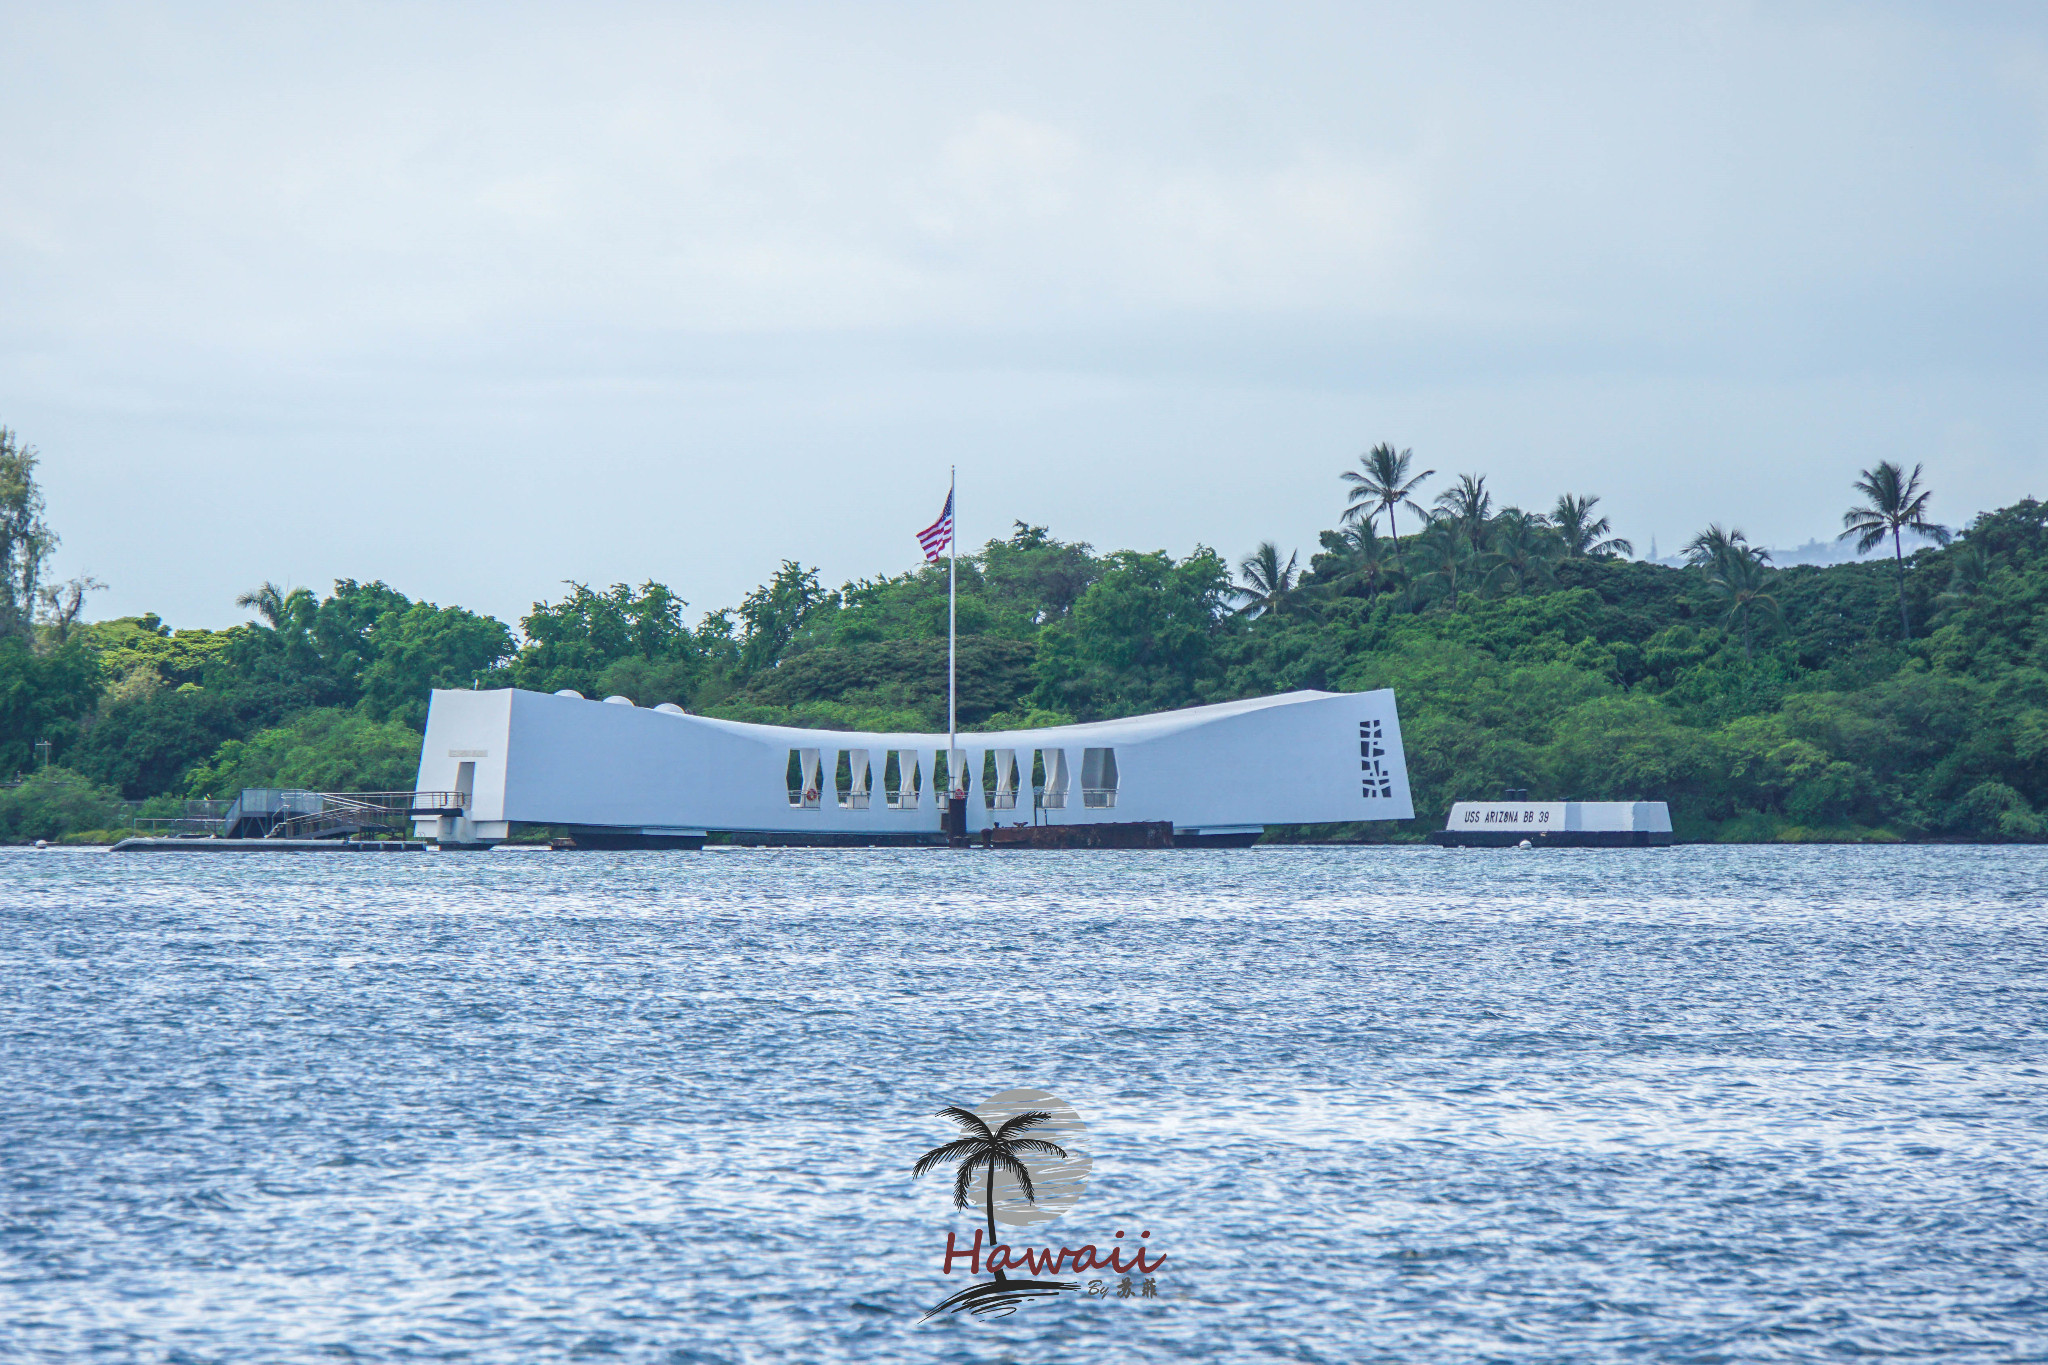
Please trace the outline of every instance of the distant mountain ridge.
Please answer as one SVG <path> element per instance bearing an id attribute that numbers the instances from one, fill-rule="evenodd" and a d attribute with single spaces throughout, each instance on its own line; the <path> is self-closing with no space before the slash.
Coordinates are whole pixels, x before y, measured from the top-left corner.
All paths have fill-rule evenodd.
<path id="1" fill-rule="evenodd" d="M 1824 566 L 1891 558 L 1892 552 L 1889 540 L 1882 546 L 1860 555 L 1855 551 L 1853 540 L 1810 540 L 1804 544 L 1790 549 L 1769 549 L 1772 565 L 1782 568 L 1804 565 Z M 1934 541 L 1908 534 L 1904 539 L 1904 549 L 1907 556 L 1920 549 L 1934 547 Z M 1688 567 L 1683 555 L 1647 557 L 1646 562 L 1674 568 Z"/>

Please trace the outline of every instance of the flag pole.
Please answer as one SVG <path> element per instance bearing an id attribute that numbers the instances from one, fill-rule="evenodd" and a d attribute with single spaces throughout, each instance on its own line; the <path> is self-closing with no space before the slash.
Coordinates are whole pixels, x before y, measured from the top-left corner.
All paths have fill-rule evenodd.
<path id="1" fill-rule="evenodd" d="M 949 613 L 948 683 L 949 689 L 948 716 L 949 738 L 947 761 L 949 769 L 949 786 L 954 790 L 963 790 L 965 785 L 961 774 L 952 772 L 957 746 L 956 596 L 957 590 L 957 534 L 958 520 L 956 499 L 957 467 L 949 467 L 949 491 L 948 504 L 952 517 L 949 539 Z"/>

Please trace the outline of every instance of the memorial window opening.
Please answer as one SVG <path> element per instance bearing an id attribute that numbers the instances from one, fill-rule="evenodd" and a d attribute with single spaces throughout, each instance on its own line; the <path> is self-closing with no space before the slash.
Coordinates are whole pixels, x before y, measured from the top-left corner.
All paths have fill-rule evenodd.
<path id="1" fill-rule="evenodd" d="M 1089 808 L 1109 808 L 1115 806 L 1118 786 L 1118 772 L 1114 748 L 1086 748 L 1083 754 L 1082 777 L 1083 805 Z"/>
<path id="2" fill-rule="evenodd" d="M 1038 794 L 1038 805 L 1045 809 L 1065 809 L 1070 783 L 1069 769 L 1064 749 L 1040 749 L 1034 762 L 1034 787 Z"/>
<path id="3" fill-rule="evenodd" d="M 889 750 L 885 761 L 884 778 L 885 801 L 888 808 L 908 810 L 918 807 L 920 780 L 918 751 Z"/>
<path id="4" fill-rule="evenodd" d="M 786 771 L 789 805 L 801 809 L 819 809 L 821 802 L 821 750 L 812 748 L 790 750 Z"/>
<path id="5" fill-rule="evenodd" d="M 869 752 L 863 748 L 840 752 L 835 779 L 835 790 L 840 807 L 850 809 L 867 809 L 869 805 L 870 777 Z"/>
<path id="6" fill-rule="evenodd" d="M 982 790 L 987 808 L 1005 810 L 1015 809 L 1017 790 L 1017 762 L 1015 749 L 998 749 L 985 752 L 982 776 Z"/>

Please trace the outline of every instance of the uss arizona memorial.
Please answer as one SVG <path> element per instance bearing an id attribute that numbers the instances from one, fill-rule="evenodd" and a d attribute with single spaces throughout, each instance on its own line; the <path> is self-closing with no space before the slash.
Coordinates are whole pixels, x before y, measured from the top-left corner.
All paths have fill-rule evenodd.
<path id="1" fill-rule="evenodd" d="M 1012 825 L 1171 822 L 1177 843 L 1249 843 L 1269 824 L 1312 824 L 1413 818 L 1413 809 L 1393 694 L 1303 691 L 1129 718 L 1032 730 L 959 735 L 950 749 L 945 734 L 866 733 L 765 726 L 689 714 L 671 704 L 645 709 L 620 696 L 597 702 L 572 693 L 434 691 L 416 787 L 459 794 L 463 813 L 420 820 L 416 833 L 445 845 L 493 843 L 507 838 L 514 822 L 571 827 L 580 843 L 602 846 L 693 846 L 715 831 L 816 842 L 929 842 L 942 837 L 949 791 L 964 791 L 967 832 Z"/>
<path id="2" fill-rule="evenodd" d="M 760 725 L 692 715 L 672 703 L 644 709 L 622 695 L 594 702 L 575 692 L 434 690 L 411 807 L 416 834 L 438 846 L 485 845 L 508 839 L 513 823 L 568 826 L 579 846 L 700 846 L 713 832 L 799 843 L 961 843 L 980 833 L 990 842 L 1101 846 L 1141 835 L 1182 844 L 1250 844 L 1269 826 L 1412 819 L 1414 811 L 1393 692 L 1301 691 L 1087 724 L 957 735 L 955 484 L 951 479 L 943 511 L 917 538 L 928 562 L 948 554 L 948 734 L 847 732 Z M 1626 819 L 1586 802 L 1526 810 L 1525 794 L 1512 808 L 1514 827 L 1563 843 L 1647 842 L 1643 804 L 1630 805 Z M 1494 843 L 1508 834 L 1506 806 L 1463 829 L 1460 806 L 1444 843 Z M 1041 832 L 1006 826 L 1070 826 Z"/>

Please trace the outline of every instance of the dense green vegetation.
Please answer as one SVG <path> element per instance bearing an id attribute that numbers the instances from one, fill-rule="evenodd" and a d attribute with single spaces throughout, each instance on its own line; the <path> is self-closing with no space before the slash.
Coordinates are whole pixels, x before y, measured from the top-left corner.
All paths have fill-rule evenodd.
<path id="1" fill-rule="evenodd" d="M 1542 515 L 1495 505 L 1482 477 L 1461 475 L 1427 508 L 1407 453 L 1379 446 L 1348 477 L 1351 502 L 1308 561 L 1265 543 L 1234 571 L 1217 553 L 1098 552 L 1024 524 L 960 561 L 960 717 L 970 729 L 1031 727 L 1302 688 L 1397 690 L 1419 814 L 1411 826 L 1276 832 L 1291 837 L 1415 838 L 1440 825 L 1448 803 L 1515 785 L 1542 797 L 1667 799 L 1684 839 L 2042 839 L 2048 832 L 2048 509 L 2033 500 L 1980 516 L 1950 542 L 1906 554 L 1901 531 L 1949 539 L 1927 520 L 1925 489 L 1895 466 L 1865 472 L 1848 533 L 1894 551 L 1889 560 L 1779 570 L 1737 530 L 1709 527 L 1689 546 L 1690 569 L 1635 562 L 1590 499 L 1567 496 Z M 408 598 L 382 582 L 339 581 L 327 596 L 264 585 L 240 598 L 256 619 L 227 631 L 175 630 L 153 616 L 80 623 L 85 584 L 40 585 L 51 536 L 33 488 L 34 455 L 7 436 L 0 444 L 0 633 L 0 772 L 51 767 L 0 795 L 0 839 L 46 838 L 120 822 L 136 804 L 272 784 L 369 791 L 409 786 L 429 688 L 513 686 L 665 702 L 732 718 L 844 728 L 943 729 L 947 587 L 941 566 L 828 588 L 792 561 L 735 607 L 686 621 L 686 603 L 664 584 L 569 586 L 510 628 L 492 618 Z"/>

